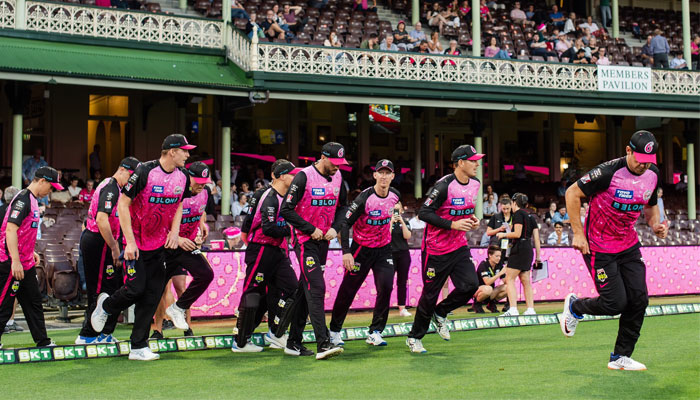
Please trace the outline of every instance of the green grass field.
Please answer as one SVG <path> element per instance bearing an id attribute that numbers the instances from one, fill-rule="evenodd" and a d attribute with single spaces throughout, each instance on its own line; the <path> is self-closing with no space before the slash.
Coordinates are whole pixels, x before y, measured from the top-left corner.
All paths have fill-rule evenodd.
<path id="1" fill-rule="evenodd" d="M 285 356 L 278 350 L 267 349 L 259 354 L 234 354 L 227 350 L 212 350 L 163 354 L 160 361 L 148 363 L 130 362 L 124 357 L 116 358 L 0 366 L 0 383 L 21 386 L 21 396 L 29 398 L 186 398 L 360 398 L 411 399 L 456 398 L 495 399 L 534 398 L 571 399 L 575 398 L 700 399 L 700 314 L 647 317 L 634 357 L 648 366 L 649 370 L 644 372 L 609 371 L 605 366 L 617 332 L 617 321 L 589 321 L 581 324 L 574 338 L 564 338 L 557 325 L 455 332 L 450 342 L 444 342 L 434 333 L 423 339 L 428 354 L 410 354 L 404 343 L 405 337 L 389 338 L 386 348 L 371 348 L 362 341 L 346 342 L 346 352 L 339 357 L 325 361 Z M 3 343 L 8 347 L 32 344 L 28 333 L 3 335 Z M 197 325 L 197 334 L 230 332 L 230 327 L 211 322 Z M 51 336 L 59 343 L 70 343 L 75 338 L 76 330 L 51 331 Z M 348 326 L 361 326 L 369 321 L 368 314 L 350 315 Z M 128 327 L 119 327 L 117 337 L 128 338 Z M 180 333 L 175 331 L 165 331 L 172 336 Z"/>

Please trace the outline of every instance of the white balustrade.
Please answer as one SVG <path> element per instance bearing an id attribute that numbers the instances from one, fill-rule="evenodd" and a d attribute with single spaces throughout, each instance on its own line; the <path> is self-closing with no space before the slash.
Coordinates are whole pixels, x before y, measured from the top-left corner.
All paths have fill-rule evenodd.
<path id="1" fill-rule="evenodd" d="M 16 5 L 15 0 L 0 0 L 0 28 L 15 28 L 16 9 Z"/>

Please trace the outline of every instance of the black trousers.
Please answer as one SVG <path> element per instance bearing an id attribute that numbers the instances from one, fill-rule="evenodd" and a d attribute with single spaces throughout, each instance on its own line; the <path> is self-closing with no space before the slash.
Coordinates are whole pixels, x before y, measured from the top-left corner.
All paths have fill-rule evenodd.
<path id="1" fill-rule="evenodd" d="M 295 302 L 295 309 L 290 326 L 289 339 L 294 343 L 301 343 L 303 331 L 306 323 L 307 316 L 309 316 L 312 324 L 318 347 L 330 338 L 325 319 L 325 295 L 326 287 L 324 277 L 324 272 L 328 249 L 328 241 L 321 241 L 309 240 L 303 244 L 297 245 L 295 249 L 299 262 L 301 273 L 299 279 L 299 301 Z"/>
<path id="2" fill-rule="evenodd" d="M 100 333 L 94 331 L 90 322 L 90 317 L 95 307 L 98 295 L 103 292 L 111 295 L 115 292 L 124 284 L 123 271 L 122 267 L 116 268 L 112 259 L 111 249 L 107 245 L 100 233 L 95 233 L 86 229 L 81 237 L 80 248 L 82 253 L 88 300 L 87 316 L 79 335 L 85 337 L 97 337 Z M 118 313 L 110 315 L 102 332 L 107 335 L 113 333 L 116 327 L 118 318 Z"/>
<path id="3" fill-rule="evenodd" d="M 241 296 L 242 301 L 248 294 L 256 293 L 265 299 L 265 303 L 259 306 L 255 326 L 259 324 L 266 309 L 268 313 L 268 327 L 271 332 L 277 332 L 277 323 L 281 316 L 280 300 L 287 301 L 295 292 L 299 284 L 295 272 L 290 263 L 287 253 L 281 247 L 254 243 L 250 243 L 246 250 L 245 258 L 246 268 L 246 274 L 243 292 Z M 247 337 L 253 332 L 245 332 Z"/>
<path id="4" fill-rule="evenodd" d="M 200 250 L 188 251 L 179 248 L 177 249 L 165 249 L 165 256 L 166 274 L 165 285 L 174 276 L 182 274 L 182 269 L 186 270 L 193 278 L 183 294 L 178 299 L 176 305 L 182 309 L 187 310 L 206 290 L 211 282 L 214 278 L 214 273 L 206 258 Z"/>
<path id="5" fill-rule="evenodd" d="M 465 246 L 447 254 L 439 255 L 428 255 L 424 252 L 422 256 L 423 260 L 422 276 L 424 284 L 423 290 L 418 305 L 412 329 L 407 337 L 420 339 L 427 333 L 433 313 L 444 318 L 450 312 L 459 307 L 466 304 L 478 288 L 478 280 L 474 265 L 471 259 L 469 248 Z M 440 292 L 449 277 L 455 287 L 449 295 L 436 305 Z"/>
<path id="6" fill-rule="evenodd" d="M 4 262 L 0 262 L 0 339 L 3 333 L 5 325 L 12 315 L 15 301 L 16 298 L 21 306 L 33 339 L 38 346 L 47 346 L 51 341 L 47 335 L 45 324 L 42 302 L 42 296 L 40 292 L 35 267 L 24 271 L 24 278 L 20 281 L 13 278 L 11 270 L 11 258 Z"/>
<path id="7" fill-rule="evenodd" d="M 358 245 L 356 241 L 352 243 L 351 250 L 355 263 L 352 271 L 346 271 L 335 300 L 332 312 L 332 317 L 329 329 L 334 332 L 339 332 L 342 327 L 350 307 L 358 291 L 368 275 L 370 270 L 373 271 L 375 286 L 377 293 L 372 322 L 370 326 L 370 332 L 382 332 L 386 325 L 389 312 L 390 299 L 393 286 L 394 268 L 390 244 L 376 249 Z"/>
<path id="8" fill-rule="evenodd" d="M 103 303 L 104 310 L 111 315 L 117 314 L 135 304 L 135 318 L 130 339 L 132 349 L 138 349 L 147 347 L 151 322 L 162 296 L 167 279 L 165 263 L 165 249 L 161 248 L 150 251 L 140 251 L 139 257 L 135 262 L 133 266 L 125 265 L 126 279 L 124 285 L 120 288 Z"/>
<path id="9" fill-rule="evenodd" d="M 613 354 L 630 357 L 633 352 L 643 324 L 645 311 L 648 304 L 648 296 L 646 282 L 646 269 L 639 248 L 636 246 L 621 253 L 611 254 L 592 252 L 588 255 L 584 255 L 584 260 L 594 281 L 599 297 L 578 299 L 571 306 L 574 313 L 581 315 L 585 314 L 594 315 L 620 315 L 618 334 Z"/>
<path id="10" fill-rule="evenodd" d="M 397 301 L 399 306 L 406 306 L 407 286 L 407 282 L 411 261 L 410 250 L 404 250 L 402 251 L 396 251 L 392 253 L 396 274 Z"/>
<path id="11" fill-rule="evenodd" d="M 669 68 L 669 65 L 668 54 L 664 53 L 656 53 L 653 55 L 654 61 L 654 68 Z"/>

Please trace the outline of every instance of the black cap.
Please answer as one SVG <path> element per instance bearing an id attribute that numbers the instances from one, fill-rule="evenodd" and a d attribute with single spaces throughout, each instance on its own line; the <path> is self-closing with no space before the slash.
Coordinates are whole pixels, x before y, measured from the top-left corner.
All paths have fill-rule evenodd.
<path id="1" fill-rule="evenodd" d="M 210 182 L 210 175 L 208 166 L 201 161 L 197 161 L 192 163 L 187 170 L 193 181 L 200 184 L 205 184 Z"/>
<path id="2" fill-rule="evenodd" d="M 133 173 L 140 163 L 135 157 L 127 157 L 122 160 L 121 161 L 119 166 L 124 168 Z"/>
<path id="3" fill-rule="evenodd" d="M 55 169 L 48 166 L 44 166 L 36 170 L 34 177 L 36 179 L 44 179 L 50 183 L 55 189 L 61 191 L 65 188 L 59 183 L 60 179 L 59 172 Z"/>
<path id="4" fill-rule="evenodd" d="M 451 156 L 453 162 L 457 162 L 459 160 L 469 160 L 473 161 L 478 160 L 484 157 L 484 154 L 479 154 L 473 146 L 464 144 L 460 146 L 453 151 Z"/>
<path id="5" fill-rule="evenodd" d="M 375 171 L 379 171 L 381 169 L 389 169 L 392 173 L 394 172 L 394 168 L 393 164 L 390 160 L 386 159 L 381 159 L 383 160 L 378 161 L 375 167 Z"/>
<path id="6" fill-rule="evenodd" d="M 276 178 L 280 178 L 282 175 L 289 174 L 294 175 L 299 172 L 302 168 L 298 168 L 291 162 L 287 161 L 283 161 L 276 166 L 273 173 Z"/>
<path id="7" fill-rule="evenodd" d="M 656 164 L 656 156 L 659 146 L 654 135 L 650 132 L 641 130 L 633 134 L 629 144 L 634 153 L 636 160 L 641 163 L 652 163 Z"/>
<path id="8" fill-rule="evenodd" d="M 162 150 L 167 150 L 175 148 L 180 148 L 186 150 L 191 150 L 197 147 L 194 145 L 190 145 L 187 140 L 185 136 L 181 134 L 171 134 L 164 139 L 162 146 Z"/>
<path id="9" fill-rule="evenodd" d="M 335 142 L 327 142 L 322 148 L 322 155 L 327 156 L 334 165 L 347 165 L 348 163 L 345 158 L 345 152 L 344 147 L 342 144 Z"/>

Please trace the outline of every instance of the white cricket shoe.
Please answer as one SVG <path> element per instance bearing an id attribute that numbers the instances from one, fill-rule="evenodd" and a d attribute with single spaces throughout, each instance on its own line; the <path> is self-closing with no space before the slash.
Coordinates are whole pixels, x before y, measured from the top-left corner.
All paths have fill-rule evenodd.
<path id="1" fill-rule="evenodd" d="M 504 317 L 505 316 L 518 316 L 520 315 L 518 310 L 516 309 L 518 308 L 510 307 L 507 311 L 500 315 L 500 316 Z"/>
<path id="2" fill-rule="evenodd" d="M 427 350 L 423 347 L 421 339 L 411 338 L 407 338 L 406 340 L 406 344 L 409 348 L 410 351 L 414 353 L 427 353 Z"/>
<path id="3" fill-rule="evenodd" d="M 107 320 L 109 315 L 103 308 L 103 304 L 109 297 L 109 295 L 105 293 L 100 293 L 97 299 L 96 305 L 91 317 L 90 321 L 93 329 L 97 332 L 101 332 L 102 331 Z"/>
<path id="4" fill-rule="evenodd" d="M 165 312 L 171 319 L 176 328 L 185 331 L 189 329 L 189 326 L 186 319 L 186 311 L 177 306 L 175 302 L 167 308 Z"/>
<path id="5" fill-rule="evenodd" d="M 286 334 L 281 337 L 277 337 L 274 333 L 268 331 L 264 336 L 264 340 L 269 343 L 271 349 L 282 349 L 286 348 L 287 343 L 288 335 Z"/>
<path id="6" fill-rule="evenodd" d="M 365 343 L 376 346 L 386 346 L 387 342 L 382 338 L 381 332 L 377 331 L 373 331 L 367 338 Z"/>
<path id="7" fill-rule="evenodd" d="M 259 346 L 256 345 L 249 340 L 244 347 L 239 347 L 235 340 L 232 345 L 232 352 L 237 353 L 245 353 L 262 352 L 263 348 Z"/>
<path id="8" fill-rule="evenodd" d="M 575 316 L 571 310 L 571 305 L 577 298 L 572 292 L 566 296 L 562 313 L 560 317 L 560 325 L 562 332 L 565 336 L 570 337 L 574 336 L 576 329 L 580 319 Z"/>
<path id="9" fill-rule="evenodd" d="M 131 349 L 129 356 L 129 360 L 146 361 L 150 361 L 157 360 L 160 358 L 159 354 L 154 353 L 147 347 L 137 349 Z"/>
<path id="10" fill-rule="evenodd" d="M 434 313 L 432 320 L 436 326 L 436 330 L 439 335 L 443 340 L 447 341 L 451 338 L 448 325 L 448 319 L 445 317 L 441 317 Z"/>
<path id="11" fill-rule="evenodd" d="M 612 354 L 611 356 L 611 360 L 608 364 L 608 368 L 614 370 L 642 371 L 647 370 L 645 365 L 632 359 L 632 358 L 625 356 L 620 356 L 616 359 L 612 361 Z"/>
<path id="12" fill-rule="evenodd" d="M 400 316 L 403 317 L 409 317 L 413 315 L 408 311 L 408 310 L 404 308 L 399 313 Z"/>
<path id="13" fill-rule="evenodd" d="M 330 342 L 335 346 L 344 346 L 344 342 L 342 338 L 342 333 L 340 332 L 336 332 L 330 331 Z"/>
<path id="14" fill-rule="evenodd" d="M 527 308 L 523 315 L 537 315 L 536 310 L 535 312 L 534 308 Z"/>

